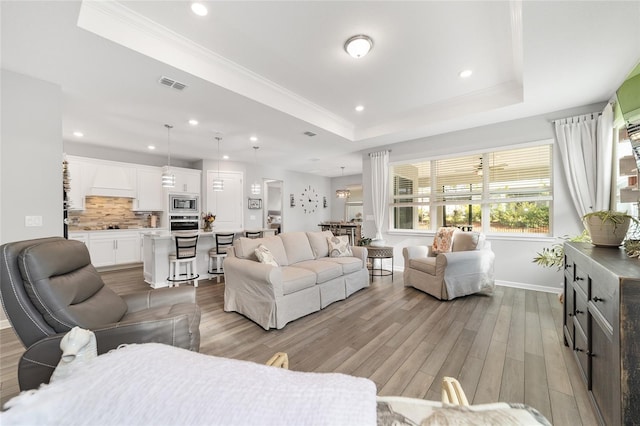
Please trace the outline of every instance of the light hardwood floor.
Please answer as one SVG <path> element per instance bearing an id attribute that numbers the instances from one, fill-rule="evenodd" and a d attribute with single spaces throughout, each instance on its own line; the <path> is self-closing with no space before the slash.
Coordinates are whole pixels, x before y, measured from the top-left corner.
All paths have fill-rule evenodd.
<path id="1" fill-rule="evenodd" d="M 318 312 L 290 323 L 284 329 L 266 331 L 240 314 L 223 312 L 224 283 L 202 280 L 197 291 L 197 301 L 202 310 L 200 353 L 265 363 L 276 351 L 288 352 L 292 371 L 339 372 L 369 378 L 376 383 L 379 395 L 395 395 L 440 400 L 440 383 L 443 376 L 458 377 L 471 403 L 502 401 L 526 403 L 538 409 L 555 425 L 596 425 L 597 421 L 571 351 L 563 345 L 561 329 L 562 308 L 554 294 L 502 287 L 498 287 L 492 296 L 474 295 L 447 302 L 441 302 L 415 289 L 403 287 L 401 274 L 396 272 L 393 283 L 390 277 L 376 277 L 371 286 Z M 1 404 L 18 392 L 16 373 L 18 359 L 24 350 L 11 329 L 0 330 L 1 356 Z M 127 270 L 101 273 L 105 282 L 119 294 L 149 288 L 143 281 L 141 267 Z"/>

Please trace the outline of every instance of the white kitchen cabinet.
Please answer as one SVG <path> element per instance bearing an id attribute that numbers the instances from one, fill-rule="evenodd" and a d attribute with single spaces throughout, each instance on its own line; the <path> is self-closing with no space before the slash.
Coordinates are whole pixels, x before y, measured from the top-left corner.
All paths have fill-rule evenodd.
<path id="1" fill-rule="evenodd" d="M 89 167 L 86 162 L 81 159 L 76 157 L 68 156 L 67 158 L 70 183 L 70 192 L 67 194 L 69 203 L 69 211 L 80 211 L 85 209 L 85 198 L 88 187 L 91 183 L 86 181 L 88 181 L 88 169 Z"/>
<path id="2" fill-rule="evenodd" d="M 136 198 L 133 203 L 133 211 L 161 211 L 166 210 L 167 206 L 163 194 L 163 189 L 161 184 L 162 168 L 153 167 L 146 168 L 137 167 L 137 179 Z"/>
<path id="3" fill-rule="evenodd" d="M 89 242 L 89 248 L 92 264 L 97 267 L 140 262 L 140 232 L 134 232 L 120 233 L 116 231 L 115 233 L 97 234 L 90 235 Z"/>
<path id="4" fill-rule="evenodd" d="M 175 177 L 176 181 L 174 188 L 170 188 L 168 192 L 175 193 L 187 193 L 200 195 L 201 187 L 201 171 L 197 170 L 180 168 L 173 168 L 172 166 L 171 170 Z"/>
<path id="5" fill-rule="evenodd" d="M 89 238 L 88 233 L 78 232 L 69 232 L 68 237 L 69 240 L 75 240 L 83 242 L 86 245 L 88 245 Z"/>

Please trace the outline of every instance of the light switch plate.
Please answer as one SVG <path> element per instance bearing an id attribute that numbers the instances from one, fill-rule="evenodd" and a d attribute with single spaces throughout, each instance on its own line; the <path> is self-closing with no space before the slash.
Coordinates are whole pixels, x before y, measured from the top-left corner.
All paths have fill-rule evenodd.
<path id="1" fill-rule="evenodd" d="M 25 216 L 25 226 L 28 227 L 40 227 L 43 225 L 43 221 L 42 216 Z"/>

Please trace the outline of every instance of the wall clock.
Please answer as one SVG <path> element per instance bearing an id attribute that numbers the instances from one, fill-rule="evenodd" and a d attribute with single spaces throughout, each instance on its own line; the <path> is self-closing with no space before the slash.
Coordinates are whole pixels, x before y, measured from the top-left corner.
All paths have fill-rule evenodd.
<path id="1" fill-rule="evenodd" d="M 310 185 L 303 190 L 302 195 L 300 199 L 301 203 L 301 207 L 302 207 L 305 213 L 313 213 L 318 208 L 319 202 L 319 198 L 317 192 Z"/>

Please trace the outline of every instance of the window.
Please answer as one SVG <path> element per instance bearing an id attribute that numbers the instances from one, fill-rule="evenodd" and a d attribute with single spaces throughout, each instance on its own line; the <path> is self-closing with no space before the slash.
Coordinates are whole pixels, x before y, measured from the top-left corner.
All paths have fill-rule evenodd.
<path id="1" fill-rule="evenodd" d="M 550 231 L 550 210 L 552 198 L 551 173 L 552 167 L 552 144 L 546 144 L 465 156 L 391 165 L 392 186 L 390 211 L 394 230 L 435 230 L 441 226 L 457 226 L 463 229 L 481 231 L 487 233 L 516 234 L 539 234 L 548 235 Z"/>

